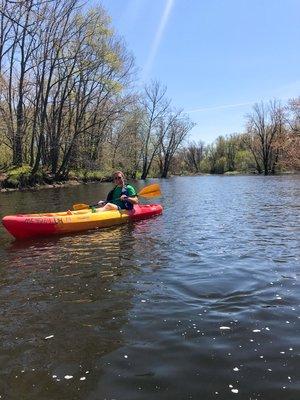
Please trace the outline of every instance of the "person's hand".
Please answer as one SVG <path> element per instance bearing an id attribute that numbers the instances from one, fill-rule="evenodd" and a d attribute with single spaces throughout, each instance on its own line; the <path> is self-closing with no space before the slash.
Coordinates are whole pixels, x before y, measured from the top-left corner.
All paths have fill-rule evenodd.
<path id="1" fill-rule="evenodd" d="M 128 200 L 128 196 L 127 196 L 124 194 L 120 196 L 120 198 L 123 202 L 124 201 Z"/>
<path id="2" fill-rule="evenodd" d="M 97 206 L 103 207 L 105 205 L 105 201 L 100 200 L 97 204 L 99 205 Z"/>

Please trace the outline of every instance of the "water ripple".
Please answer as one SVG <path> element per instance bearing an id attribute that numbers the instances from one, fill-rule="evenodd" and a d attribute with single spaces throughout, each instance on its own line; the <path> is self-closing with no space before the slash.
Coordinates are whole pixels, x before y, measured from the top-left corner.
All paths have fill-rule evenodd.
<path id="1" fill-rule="evenodd" d="M 164 214 L 158 218 L 108 229 L 20 243 L 11 243 L 4 232 L 0 231 L 3 246 L 0 253 L 1 349 L 0 397 L 24 398 L 24 392 L 31 399 L 145 399 L 227 399 L 231 398 L 272 400 L 276 399 L 295 400 L 300 396 L 298 368 L 300 343 L 299 262 L 300 256 L 299 177 L 203 177 L 175 178 L 162 181 Z M 103 198 L 110 186 L 106 184 L 43 192 L 6 195 L 2 197 L 3 213 L 45 211 L 42 207 L 50 201 L 49 211 L 56 211 L 78 201 L 93 202 L 95 198 Z"/>

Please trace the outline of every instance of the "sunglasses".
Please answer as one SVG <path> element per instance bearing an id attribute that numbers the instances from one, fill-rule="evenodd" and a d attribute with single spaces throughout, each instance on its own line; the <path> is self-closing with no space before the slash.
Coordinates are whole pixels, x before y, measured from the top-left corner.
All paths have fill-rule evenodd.
<path id="1" fill-rule="evenodd" d="M 114 176 L 114 180 L 120 180 L 124 179 L 120 176 L 116 176 L 115 178 Z"/>

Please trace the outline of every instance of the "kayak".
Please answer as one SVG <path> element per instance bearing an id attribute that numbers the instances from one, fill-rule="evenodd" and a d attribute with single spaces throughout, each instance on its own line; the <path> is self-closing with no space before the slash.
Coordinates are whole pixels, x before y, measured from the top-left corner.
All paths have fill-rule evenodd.
<path id="1" fill-rule="evenodd" d="M 64 234 L 108 227 L 142 219 L 146 219 L 162 213 L 162 206 L 158 204 L 152 204 L 150 205 L 134 205 L 133 210 L 100 211 L 96 209 L 87 209 L 75 211 L 70 211 L 54 213 L 28 214 L 22 214 L 9 216 L 5 216 L 1 221 L 10 234 L 14 236 L 17 240 L 50 235 Z"/>

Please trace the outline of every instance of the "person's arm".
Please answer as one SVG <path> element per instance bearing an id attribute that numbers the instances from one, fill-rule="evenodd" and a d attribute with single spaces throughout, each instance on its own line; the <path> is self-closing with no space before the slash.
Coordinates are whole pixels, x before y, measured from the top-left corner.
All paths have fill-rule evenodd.
<path id="1" fill-rule="evenodd" d="M 129 196 L 131 197 L 124 195 L 123 195 L 119 198 L 123 201 L 127 201 L 131 203 L 132 204 L 138 204 L 138 200 L 137 195 L 133 196 Z"/>
<path id="2" fill-rule="evenodd" d="M 127 201 L 132 204 L 138 204 L 138 198 L 135 189 L 133 187 L 129 186 L 128 188 L 127 186 L 127 191 L 128 195 L 121 195 L 120 199 L 123 201 Z"/>
<path id="3" fill-rule="evenodd" d="M 121 195 L 120 199 L 123 201 L 127 201 L 132 204 L 138 204 L 138 199 L 137 195 L 131 196 L 127 196 L 124 194 L 125 195 Z"/>

